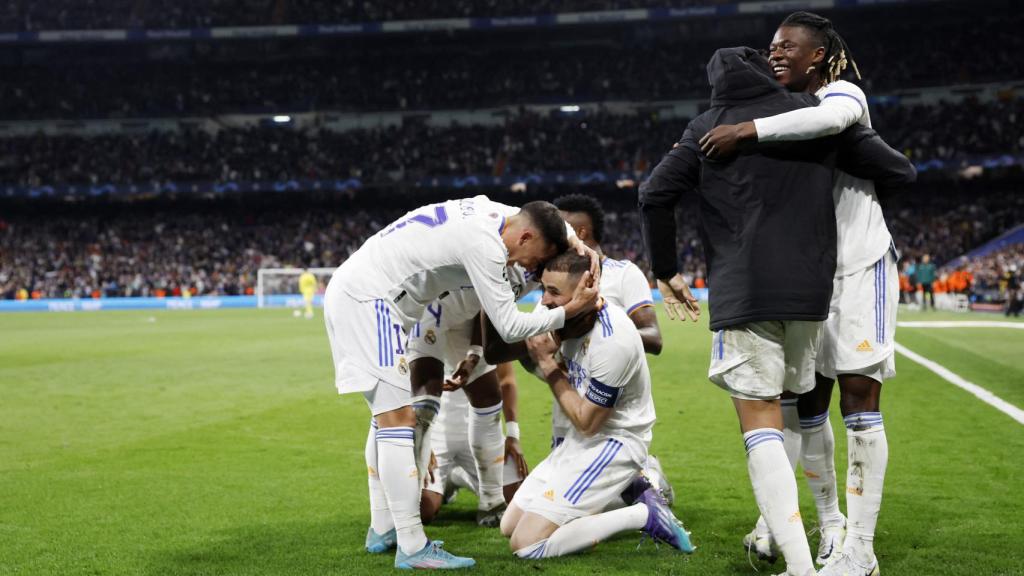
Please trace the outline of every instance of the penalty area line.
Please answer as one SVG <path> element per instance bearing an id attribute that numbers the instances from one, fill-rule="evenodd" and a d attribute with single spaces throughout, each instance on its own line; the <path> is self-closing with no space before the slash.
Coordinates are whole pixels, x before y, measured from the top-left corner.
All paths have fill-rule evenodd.
<path id="1" fill-rule="evenodd" d="M 898 343 L 894 343 L 896 351 L 913 361 L 923 366 L 954 385 L 970 393 L 987 404 L 992 406 L 1015 420 L 1020 424 L 1024 424 L 1024 411 L 1000 398 L 988 390 L 969 381 L 956 374 L 943 366 L 912 351 Z"/>

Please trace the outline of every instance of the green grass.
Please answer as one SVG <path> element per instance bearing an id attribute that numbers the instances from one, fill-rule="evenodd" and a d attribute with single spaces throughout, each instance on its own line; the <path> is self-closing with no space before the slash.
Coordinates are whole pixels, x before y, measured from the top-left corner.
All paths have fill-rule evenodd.
<path id="1" fill-rule="evenodd" d="M 363 452 L 368 414 L 361 396 L 337 397 L 323 323 L 294 319 L 286 310 L 16 314 L 0 315 L 0 574 L 59 575 L 138 574 L 367 574 L 391 569 L 391 556 L 370 557 L 360 550 L 368 519 Z M 898 379 L 887 385 L 883 403 L 891 456 L 876 548 L 887 575 L 972 574 L 1024 574 L 1024 524 L 1019 520 L 1024 427 L 909 361 L 900 358 Z M 478 559 L 478 574 L 754 574 L 738 542 L 756 517 L 737 423 L 728 397 L 706 380 L 710 335 L 705 326 L 671 324 L 663 318 L 667 350 L 651 362 L 658 413 L 653 452 L 659 455 L 678 493 L 677 511 L 691 530 L 699 551 L 687 558 L 647 544 L 637 552 L 637 536 L 625 535 L 578 557 L 527 563 L 513 559 L 498 532 L 473 527 L 474 498 L 464 493 L 428 531 L 452 550 Z M 1024 405 L 1024 332 L 1015 330 L 905 330 L 899 330 L 899 341 L 1019 405 Z M 550 397 L 544 385 L 520 373 L 522 426 L 527 456 L 534 465 L 547 453 Z M 835 415 L 840 479 L 845 478 L 845 435 Z M 805 518 L 814 519 L 813 502 L 801 486 Z"/>

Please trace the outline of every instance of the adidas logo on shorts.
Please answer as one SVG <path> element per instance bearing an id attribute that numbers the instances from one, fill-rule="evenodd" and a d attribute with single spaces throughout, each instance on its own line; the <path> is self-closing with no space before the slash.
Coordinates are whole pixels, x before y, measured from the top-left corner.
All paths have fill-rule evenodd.
<path id="1" fill-rule="evenodd" d="M 867 340 L 863 340 L 855 349 L 859 352 L 872 352 L 873 348 Z"/>

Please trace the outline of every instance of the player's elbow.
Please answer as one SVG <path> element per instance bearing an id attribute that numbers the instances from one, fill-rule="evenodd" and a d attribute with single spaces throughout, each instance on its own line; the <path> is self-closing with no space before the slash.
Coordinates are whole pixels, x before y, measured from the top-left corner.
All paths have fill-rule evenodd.
<path id="1" fill-rule="evenodd" d="M 643 339 L 644 350 L 648 354 L 656 356 L 660 354 L 663 348 L 663 342 L 660 333 L 646 334 Z"/>

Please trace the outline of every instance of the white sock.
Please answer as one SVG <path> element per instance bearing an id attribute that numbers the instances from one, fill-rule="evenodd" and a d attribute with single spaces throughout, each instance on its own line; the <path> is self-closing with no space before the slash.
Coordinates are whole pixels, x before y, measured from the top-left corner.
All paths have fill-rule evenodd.
<path id="1" fill-rule="evenodd" d="M 394 523 L 378 471 L 378 455 L 376 439 L 377 423 L 371 419 L 369 431 L 364 452 L 368 474 L 369 497 L 371 521 L 371 528 L 378 534 L 383 534 L 394 528 Z"/>
<path id="2" fill-rule="evenodd" d="M 376 434 L 378 454 L 378 470 L 397 531 L 398 547 L 407 555 L 420 551 L 428 542 L 424 532 L 420 518 L 420 482 L 414 454 L 414 431 L 412 427 L 394 427 L 390 428 L 379 428 Z"/>
<path id="3" fill-rule="evenodd" d="M 470 473 L 460 466 L 456 466 L 451 471 L 449 477 L 449 481 L 455 486 L 468 489 L 475 493 L 479 490 L 475 480 Z"/>
<path id="4" fill-rule="evenodd" d="M 828 411 L 817 416 L 800 420 L 803 438 L 803 450 L 801 456 L 801 461 L 806 479 L 814 497 L 818 514 L 819 526 L 841 526 L 843 521 L 839 508 L 834 460 L 834 435 L 830 424 Z"/>
<path id="5" fill-rule="evenodd" d="M 643 528 L 647 521 L 649 512 L 644 503 L 638 503 L 631 506 L 574 520 L 556 529 L 548 539 L 516 551 L 516 555 L 522 558 L 548 558 L 569 555 L 594 546 L 598 543 L 626 530 L 638 530 Z"/>
<path id="6" fill-rule="evenodd" d="M 431 448 L 429 430 L 434 418 L 438 413 L 440 408 L 440 397 L 427 395 L 412 398 L 412 404 L 416 418 L 414 445 L 415 446 L 416 460 L 421 481 L 427 475 Z"/>
<path id="7" fill-rule="evenodd" d="M 847 428 L 849 464 L 847 478 L 847 509 L 848 521 L 844 552 L 861 564 L 868 565 L 874 560 L 873 540 L 882 497 L 884 479 L 888 457 L 888 447 L 881 414 L 877 412 L 863 412 L 848 415 L 844 419 Z"/>
<path id="8" fill-rule="evenodd" d="M 800 419 L 797 409 L 797 398 L 787 399 L 781 399 L 781 407 L 784 425 L 783 430 L 784 438 L 783 442 L 787 457 L 795 473 L 800 457 L 802 446 L 802 441 Z"/>
<path id="9" fill-rule="evenodd" d="M 500 402 L 493 406 L 482 408 L 471 408 L 469 423 L 469 440 L 477 469 L 479 510 L 490 510 L 504 502 L 502 487 L 502 472 L 504 460 L 504 438 L 501 428 L 501 415 L 503 404 Z"/>
<path id="10" fill-rule="evenodd" d="M 799 509 L 796 480 L 786 458 L 782 431 L 770 428 L 760 428 L 744 434 L 748 463 L 748 469 L 756 501 L 775 541 L 787 562 L 787 572 L 794 575 L 815 574 L 811 556 Z"/>

